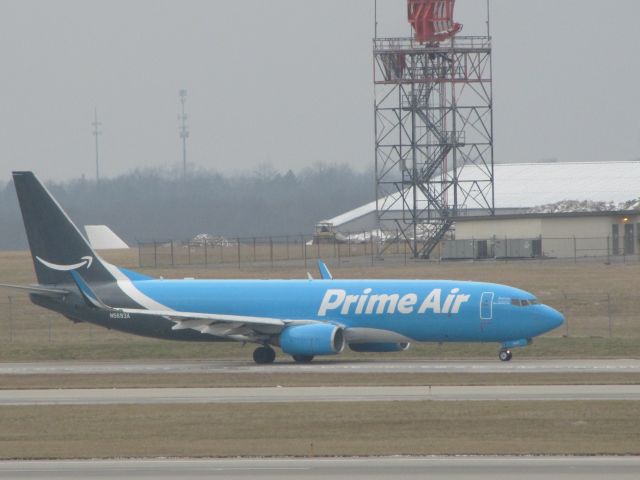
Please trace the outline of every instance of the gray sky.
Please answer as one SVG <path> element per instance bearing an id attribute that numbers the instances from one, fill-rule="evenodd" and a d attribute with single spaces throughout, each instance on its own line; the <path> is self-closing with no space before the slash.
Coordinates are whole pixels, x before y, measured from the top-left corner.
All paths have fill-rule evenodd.
<path id="1" fill-rule="evenodd" d="M 320 162 L 342 162 L 365 169 L 373 163 L 373 135 L 371 41 L 373 33 L 373 0 L 242 0 L 188 1 L 0 0 L 0 57 L 3 63 L 0 78 L 0 180 L 8 180 L 11 169 L 33 169 L 43 178 L 59 180 L 84 174 L 94 176 L 93 109 L 97 105 L 104 132 L 101 138 L 102 172 L 111 177 L 137 166 L 169 166 L 181 160 L 178 133 L 178 90 L 187 88 L 191 135 L 188 146 L 190 162 L 226 172 L 251 169 L 268 162 L 278 169 L 297 168 Z M 492 0 L 491 26 L 494 39 L 494 69 L 496 161 L 573 160 L 626 160 L 640 157 L 640 87 L 640 28 L 640 3 L 636 0 Z M 381 36 L 409 35 L 405 0 L 379 0 L 379 32 Z M 485 27 L 485 0 L 457 0 L 456 20 L 464 24 L 464 34 L 481 33 Z"/>

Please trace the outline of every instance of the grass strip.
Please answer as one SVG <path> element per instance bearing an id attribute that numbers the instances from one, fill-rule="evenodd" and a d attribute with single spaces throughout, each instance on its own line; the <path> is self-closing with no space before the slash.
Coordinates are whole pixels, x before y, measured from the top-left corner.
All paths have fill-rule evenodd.
<path id="1" fill-rule="evenodd" d="M 581 401 L 569 402 L 427 402 L 324 403 L 314 404 L 158 405 L 0 407 L 0 458 L 90 458 L 180 456 L 200 457 L 255 456 L 393 455 L 478 454 L 484 455 L 515 454 L 591 455 L 596 454 L 640 454 L 640 402 L 626 401 L 596 402 Z"/>

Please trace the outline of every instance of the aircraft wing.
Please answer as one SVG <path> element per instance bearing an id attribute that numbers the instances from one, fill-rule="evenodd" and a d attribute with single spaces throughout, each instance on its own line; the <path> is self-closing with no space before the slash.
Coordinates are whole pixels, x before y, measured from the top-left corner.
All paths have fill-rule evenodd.
<path id="1" fill-rule="evenodd" d="M 322 323 L 315 320 L 293 320 L 272 318 L 211 313 L 177 311 L 173 310 L 157 310 L 122 308 L 111 307 L 103 303 L 77 271 L 72 271 L 71 273 L 79 289 L 86 301 L 97 308 L 116 313 L 143 315 L 167 318 L 175 323 L 173 330 L 193 329 L 205 334 L 227 337 L 238 341 L 257 341 L 268 338 L 269 335 L 280 333 L 287 326 L 314 323 Z"/>
<path id="2" fill-rule="evenodd" d="M 45 287 L 40 285 L 22 285 L 0 284 L 0 288 L 4 288 L 9 289 L 20 291 L 26 293 L 30 293 L 47 296 L 52 296 L 56 297 L 66 295 L 70 293 L 70 291 L 65 289 L 49 287 Z"/>
<path id="3" fill-rule="evenodd" d="M 219 314 L 213 313 L 186 312 L 169 310 L 121 309 L 111 309 L 116 312 L 140 315 L 161 316 L 174 322 L 173 330 L 193 329 L 201 333 L 230 338 L 241 341 L 257 341 L 261 339 L 266 339 L 269 335 L 278 334 L 287 326 L 315 323 L 322 323 L 315 320 L 293 320 L 263 317 Z"/>

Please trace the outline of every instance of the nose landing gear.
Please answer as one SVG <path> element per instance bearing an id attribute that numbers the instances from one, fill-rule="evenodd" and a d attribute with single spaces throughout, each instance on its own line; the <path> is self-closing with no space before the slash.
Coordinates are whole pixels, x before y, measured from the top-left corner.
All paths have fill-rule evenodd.
<path id="1" fill-rule="evenodd" d="M 504 362 L 510 361 L 512 358 L 512 354 L 511 350 L 507 349 L 501 349 L 499 353 L 499 359 Z"/>
<path id="2" fill-rule="evenodd" d="M 255 349 L 253 353 L 253 358 L 256 364 L 270 364 L 274 362 L 276 356 L 276 352 L 272 348 L 268 346 L 263 346 Z"/>

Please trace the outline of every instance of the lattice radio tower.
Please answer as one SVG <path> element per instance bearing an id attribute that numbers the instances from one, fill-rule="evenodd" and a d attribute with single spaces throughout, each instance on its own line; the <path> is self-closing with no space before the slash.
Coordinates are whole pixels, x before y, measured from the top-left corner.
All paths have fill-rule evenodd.
<path id="1" fill-rule="evenodd" d="M 415 36 L 407 38 L 375 38 L 373 47 L 375 102 L 375 148 L 377 215 L 382 229 L 394 229 L 410 244 L 414 257 L 426 259 L 451 227 L 458 216 L 473 213 L 494 214 L 493 169 L 492 57 L 491 40 L 488 24 L 486 36 L 460 36 L 461 25 L 453 22 L 454 0 L 408 0 L 408 16 Z"/>

